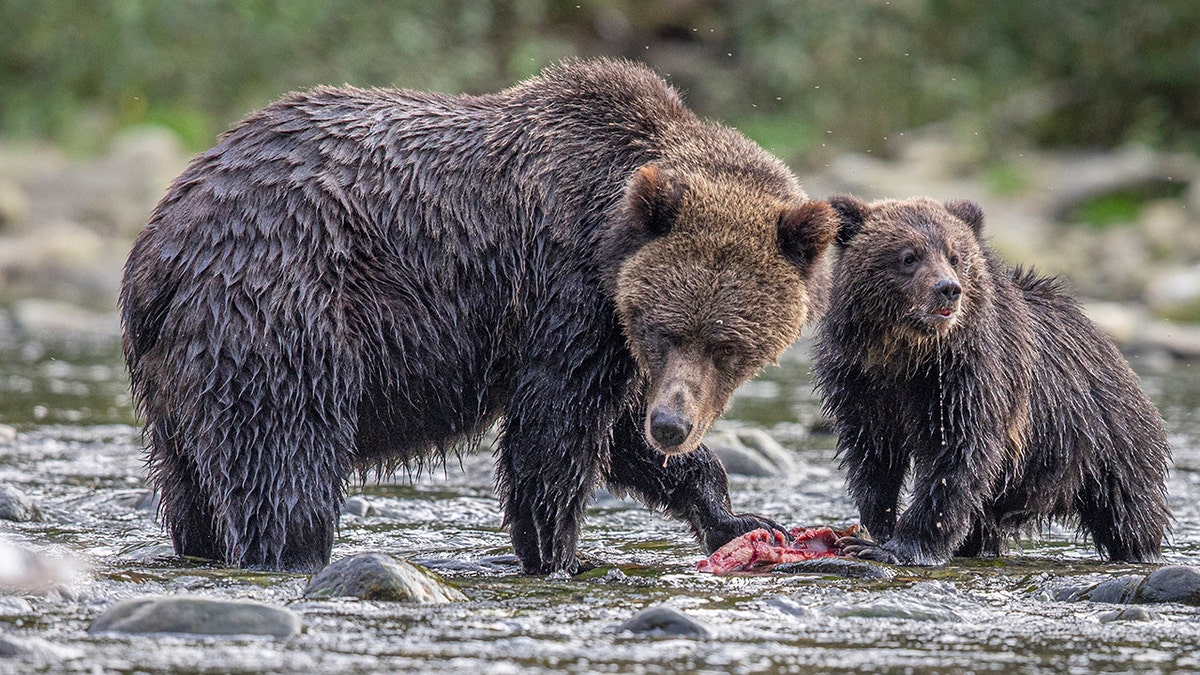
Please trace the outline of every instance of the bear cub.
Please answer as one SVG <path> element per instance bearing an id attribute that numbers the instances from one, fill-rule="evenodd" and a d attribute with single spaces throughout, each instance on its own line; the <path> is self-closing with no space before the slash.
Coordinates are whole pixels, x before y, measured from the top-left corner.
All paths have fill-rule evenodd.
<path id="1" fill-rule="evenodd" d="M 982 209 L 968 200 L 942 204 L 925 198 L 865 203 L 847 195 L 830 200 L 840 220 L 830 305 L 817 340 L 815 371 L 827 414 L 833 415 L 849 491 L 874 541 L 843 540 L 844 550 L 859 557 L 897 564 L 938 565 L 955 556 L 999 555 L 1021 531 L 1051 520 L 1075 521 L 1107 559 L 1127 561 L 1156 561 L 1170 518 L 1164 489 L 1171 454 L 1160 414 L 1139 388 L 1136 377 L 1111 341 L 1087 319 L 1057 280 L 1007 266 L 984 242 Z M 899 513 L 899 495 L 910 471 L 913 479 L 908 507 Z"/>

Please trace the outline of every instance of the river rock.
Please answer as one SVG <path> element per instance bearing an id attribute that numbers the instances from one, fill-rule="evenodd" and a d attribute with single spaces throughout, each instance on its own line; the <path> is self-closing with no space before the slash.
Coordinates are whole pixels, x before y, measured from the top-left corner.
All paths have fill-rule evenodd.
<path id="1" fill-rule="evenodd" d="M 1138 593 L 1140 601 L 1150 603 L 1175 602 L 1200 607 L 1200 568 L 1180 565 L 1173 565 L 1160 568 L 1147 576 Z"/>
<path id="2" fill-rule="evenodd" d="M 842 617 L 900 619 L 911 621 L 947 622 L 962 622 L 962 617 L 952 609 L 933 602 L 925 602 L 911 598 L 903 600 L 883 598 L 885 599 L 868 599 L 852 604 L 830 606 L 825 609 L 825 613 L 831 616 Z"/>
<path id="3" fill-rule="evenodd" d="M 341 597 L 353 597 L 365 600 L 407 602 L 424 604 L 429 603 L 456 602 L 469 600 L 463 593 L 423 567 L 379 553 L 363 553 L 333 562 L 311 578 L 303 597 L 314 599 Z"/>
<path id="4" fill-rule="evenodd" d="M 81 562 L 68 558 L 47 556 L 44 552 L 30 550 L 6 540 L 0 535 L 0 592 L 11 591 L 22 593 L 46 593 L 61 589 L 63 584 L 68 584 L 76 581 L 83 566 Z"/>
<path id="5" fill-rule="evenodd" d="M 1187 324 L 1156 320 L 1148 322 L 1142 330 L 1138 340 L 1138 345 L 1145 349 L 1161 350 L 1177 358 L 1187 360 L 1200 359 L 1200 324 Z"/>
<path id="6" fill-rule="evenodd" d="M 12 445 L 16 440 L 17 436 L 17 432 L 15 428 L 9 425 L 4 424 L 0 424 L 0 445 Z"/>
<path id="7" fill-rule="evenodd" d="M 1103 623 L 1107 623 L 1115 621 L 1145 621 L 1158 620 L 1162 618 L 1160 614 L 1142 607 L 1128 607 L 1117 610 L 1102 613 L 1097 617 L 1099 622 Z"/>
<path id="8" fill-rule="evenodd" d="M 1171 269 L 1155 274 L 1148 283 L 1145 292 L 1145 300 L 1155 313 L 1163 317 L 1183 320 L 1200 318 L 1200 264 L 1191 267 Z"/>
<path id="9" fill-rule="evenodd" d="M 1058 600 L 1100 602 L 1117 604 L 1162 603 L 1173 602 L 1200 607 L 1200 568 L 1180 565 L 1164 566 L 1148 575 L 1125 575 L 1086 586 L 1070 586 L 1059 590 L 1055 595 Z"/>
<path id="10" fill-rule="evenodd" d="M 52 644 L 40 638 L 32 637 L 27 638 L 7 635 L 0 635 L 0 659 L 5 658 L 23 657 L 47 661 L 79 658 L 81 654 L 79 650 Z M 10 672 L 1 670 L 0 672 Z"/>
<path id="11" fill-rule="evenodd" d="M 896 575 L 894 570 L 884 565 L 858 559 L 835 557 L 826 557 L 779 564 L 771 568 L 771 573 L 790 574 L 805 574 L 863 579 L 893 579 Z"/>
<path id="12" fill-rule="evenodd" d="M 26 495 L 10 485 L 0 485 L 0 520 L 7 520 L 17 522 L 32 522 L 41 520 L 41 515 L 34 501 Z"/>
<path id="13" fill-rule="evenodd" d="M 376 515 L 377 511 L 373 505 L 364 497 L 360 495 L 356 495 L 348 498 L 344 501 L 341 510 L 342 513 L 361 517 Z"/>
<path id="14" fill-rule="evenodd" d="M 797 469 L 797 461 L 790 453 L 764 431 L 755 429 L 744 429 L 735 431 L 719 430 L 708 433 L 704 442 L 721 460 L 729 474 L 757 477 L 772 477 L 788 475 Z"/>
<path id="15" fill-rule="evenodd" d="M 618 632 L 630 632 L 640 634 L 707 638 L 714 637 L 715 631 L 710 624 L 690 616 L 678 609 L 665 605 L 657 605 L 643 609 L 617 627 Z"/>
<path id="16" fill-rule="evenodd" d="M 137 598 L 121 602 L 111 607 L 95 620 L 88 629 L 89 633 L 119 632 L 124 633 L 160 633 L 235 636 L 258 635 L 285 638 L 297 635 L 303 624 L 300 615 L 291 610 L 250 601 L 221 600 L 191 596 L 166 596 Z"/>

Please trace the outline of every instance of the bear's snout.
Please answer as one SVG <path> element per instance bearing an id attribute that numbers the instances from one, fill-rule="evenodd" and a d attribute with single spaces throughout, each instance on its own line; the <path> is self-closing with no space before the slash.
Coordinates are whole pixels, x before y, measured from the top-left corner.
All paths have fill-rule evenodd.
<path id="1" fill-rule="evenodd" d="M 696 449 L 708 427 L 723 407 L 724 399 L 718 391 L 715 368 L 711 361 L 694 350 L 673 350 L 667 357 L 663 368 L 658 373 L 651 373 L 651 385 L 648 393 L 644 423 L 644 433 L 647 440 L 656 450 L 665 454 L 686 454 Z"/>
<path id="2" fill-rule="evenodd" d="M 935 284 L 934 289 L 938 296 L 945 304 L 950 305 L 957 303 L 961 296 L 962 292 L 961 285 L 955 280 L 951 278 L 944 278 Z"/>
<path id="3" fill-rule="evenodd" d="M 660 408 L 652 411 L 650 418 L 650 429 L 652 438 L 664 447 L 671 448 L 681 445 L 691 433 L 694 425 L 692 421 L 676 412 Z"/>

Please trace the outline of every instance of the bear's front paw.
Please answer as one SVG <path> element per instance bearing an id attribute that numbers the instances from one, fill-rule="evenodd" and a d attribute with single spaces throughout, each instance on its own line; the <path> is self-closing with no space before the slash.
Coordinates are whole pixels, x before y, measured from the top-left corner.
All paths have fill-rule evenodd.
<path id="1" fill-rule="evenodd" d="M 783 533 L 787 542 L 792 540 L 788 529 L 768 518 L 749 513 L 735 515 L 731 514 L 703 532 L 701 543 L 705 555 L 710 555 L 726 543 L 746 533 L 759 529 L 775 530 Z"/>
<path id="2" fill-rule="evenodd" d="M 897 565 L 902 564 L 900 558 L 880 544 L 871 540 L 852 536 L 839 538 L 835 545 L 844 556 Z"/>

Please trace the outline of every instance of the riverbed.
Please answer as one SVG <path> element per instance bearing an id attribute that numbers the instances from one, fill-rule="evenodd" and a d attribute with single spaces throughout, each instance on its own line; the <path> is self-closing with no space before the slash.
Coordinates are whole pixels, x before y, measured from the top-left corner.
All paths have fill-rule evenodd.
<path id="1" fill-rule="evenodd" d="M 53 581 L 46 590 L 0 593 L 0 637 L 21 648 L 0 654 L 0 673 L 67 672 L 353 673 L 357 672 L 550 673 L 897 671 L 930 672 L 1200 672 L 1200 611 L 1184 604 L 1155 604 L 1142 620 L 1109 620 L 1113 604 L 1059 601 L 1055 591 L 1124 574 L 1151 572 L 1156 566 L 1103 563 L 1073 529 L 1049 526 L 1004 559 L 955 560 L 942 569 L 908 568 L 889 580 L 774 574 L 716 577 L 695 571 L 702 553 L 683 527 L 630 501 L 600 492 L 589 510 L 579 548 L 601 567 L 568 581 L 519 576 L 493 491 L 492 457 L 484 450 L 412 477 L 381 477 L 350 488 L 365 515 L 343 514 L 333 557 L 375 550 L 423 564 L 463 590 L 469 602 L 431 605 L 301 598 L 307 575 L 240 571 L 173 557 L 144 477 L 142 450 L 118 347 L 109 339 L 58 341 L 17 336 L 0 344 L 0 423 L 16 429 L 15 439 L 0 442 L 0 480 L 33 498 L 42 516 L 39 522 L 0 522 L 0 538 L 45 560 Z M 733 505 L 791 525 L 844 525 L 857 520 L 834 455 L 834 437 L 812 431 L 820 417 L 802 344 L 737 393 L 722 427 L 764 429 L 794 455 L 795 467 L 784 477 L 731 476 Z M 88 634 L 87 627 L 107 606 L 132 597 L 183 593 L 228 599 L 250 599 L 290 608 L 303 616 L 304 632 L 288 639 Z M 1133 361 L 1144 387 L 1166 418 L 1175 455 L 1168 492 L 1175 520 L 1167 562 L 1200 566 L 1200 378 L 1193 364 Z M 711 627 L 713 638 L 619 632 L 617 626 L 644 607 L 669 604 Z"/>

